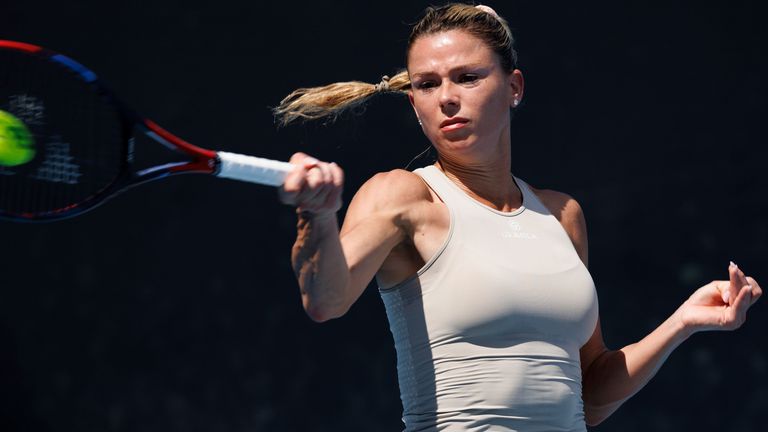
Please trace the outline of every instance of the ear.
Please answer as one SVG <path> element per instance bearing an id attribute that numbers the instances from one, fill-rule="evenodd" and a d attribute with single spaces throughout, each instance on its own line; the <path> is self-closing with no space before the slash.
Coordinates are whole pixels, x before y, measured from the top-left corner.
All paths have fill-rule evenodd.
<path id="1" fill-rule="evenodd" d="M 508 75 L 509 85 L 510 107 L 515 108 L 522 101 L 524 92 L 524 78 L 522 73 L 519 69 L 515 69 Z"/>
<path id="2" fill-rule="evenodd" d="M 418 112 L 416 110 L 414 102 L 413 94 L 411 90 L 408 90 L 407 93 L 409 101 L 420 124 L 420 121 L 421 123 Z"/>

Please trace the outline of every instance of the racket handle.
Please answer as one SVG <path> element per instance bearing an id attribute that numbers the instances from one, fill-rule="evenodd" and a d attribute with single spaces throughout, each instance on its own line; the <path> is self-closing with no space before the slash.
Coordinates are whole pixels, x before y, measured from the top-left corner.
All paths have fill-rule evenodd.
<path id="1" fill-rule="evenodd" d="M 285 177 L 291 170 L 293 166 L 292 164 L 285 162 L 226 152 L 216 152 L 220 162 L 217 176 L 226 178 L 272 186 L 281 186 Z"/>

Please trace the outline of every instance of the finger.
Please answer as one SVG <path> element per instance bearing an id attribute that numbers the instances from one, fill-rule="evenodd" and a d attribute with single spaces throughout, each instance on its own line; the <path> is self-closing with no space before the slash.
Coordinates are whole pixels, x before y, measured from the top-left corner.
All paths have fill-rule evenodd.
<path id="1" fill-rule="evenodd" d="M 728 293 L 730 286 L 730 282 L 723 280 L 716 280 L 707 285 L 713 286 L 717 290 L 718 294 L 723 302 L 727 305 L 728 303 L 726 299 L 728 298 Z"/>
<path id="2" fill-rule="evenodd" d="M 317 165 L 313 166 L 307 170 L 307 186 L 312 189 L 316 190 L 321 188 L 325 183 L 325 175 L 321 167 L 322 163 Z"/>
<path id="3" fill-rule="evenodd" d="M 321 173 L 321 178 L 324 188 L 323 193 L 331 193 L 337 186 L 335 177 L 336 175 L 334 167 L 336 165 L 332 163 L 322 163 L 317 166 Z"/>
<path id="4" fill-rule="evenodd" d="M 317 197 L 322 194 L 323 190 L 322 172 L 316 166 L 307 171 L 306 178 L 306 184 L 301 193 L 299 202 L 303 207 L 317 205 L 314 201 L 318 201 Z"/>
<path id="5" fill-rule="evenodd" d="M 340 209 L 341 205 L 341 196 L 344 189 L 340 186 L 333 185 L 329 191 L 327 196 L 326 203 L 327 208 L 332 208 L 336 210 Z"/>
<path id="6" fill-rule="evenodd" d="M 335 186 L 339 187 L 343 186 L 344 178 L 344 173 L 342 169 L 333 161 L 330 165 L 333 178 L 333 182 Z"/>
<path id="7" fill-rule="evenodd" d="M 298 196 L 304 188 L 306 183 L 306 171 L 300 163 L 295 163 L 293 169 L 288 174 L 284 180 L 283 184 L 278 190 L 278 195 L 280 199 L 284 204 L 295 205 L 297 201 Z"/>
<path id="8" fill-rule="evenodd" d="M 283 184 L 287 184 L 289 190 L 297 190 L 301 188 L 306 181 L 306 171 L 308 170 L 318 162 L 317 159 L 300 152 L 293 154 L 289 160 L 293 168 L 286 177 Z"/>
<path id="9" fill-rule="evenodd" d="M 737 274 L 742 287 L 749 284 L 743 271 L 739 268 Z"/>
<path id="10" fill-rule="evenodd" d="M 286 178 L 283 186 L 279 189 L 281 190 L 280 197 L 283 202 L 287 204 L 297 206 L 300 210 L 304 210 L 306 206 L 312 206 L 311 202 L 319 192 L 317 185 L 317 174 L 314 169 L 306 169 L 301 162 L 294 165 L 296 168 Z"/>
<path id="11" fill-rule="evenodd" d="M 728 289 L 723 292 L 723 300 L 726 304 L 733 305 L 732 301 L 735 300 L 738 290 L 742 285 L 740 282 L 738 274 L 738 267 L 735 263 L 731 261 L 728 268 L 729 272 L 729 279 L 730 283 Z"/>
<path id="12" fill-rule="evenodd" d="M 307 155 L 301 152 L 295 152 L 289 159 L 289 163 L 293 164 L 294 165 L 303 165 L 303 159 L 308 156 Z"/>
<path id="13" fill-rule="evenodd" d="M 328 166 L 328 173 L 330 177 L 329 183 L 327 184 L 328 188 L 324 205 L 325 209 L 332 209 L 337 212 L 341 207 L 341 197 L 343 190 L 343 179 L 344 177 L 343 172 L 338 165 L 334 163 L 330 163 Z"/>
<path id="14" fill-rule="evenodd" d="M 751 295 L 752 287 L 749 284 L 742 289 L 738 293 L 731 308 L 732 312 L 732 319 L 731 328 L 738 328 L 745 322 L 747 311 L 751 303 Z"/>
<path id="15" fill-rule="evenodd" d="M 293 154 L 289 160 L 291 164 L 304 166 L 308 164 L 315 164 L 318 162 L 317 159 L 310 156 L 302 152 L 298 152 Z"/>
<path id="16" fill-rule="evenodd" d="M 317 165 L 317 167 L 320 171 L 322 176 L 322 182 L 325 184 L 332 184 L 332 175 L 331 171 L 330 164 L 326 163 L 321 163 Z"/>
<path id="17" fill-rule="evenodd" d="M 310 202 L 306 202 L 304 206 L 311 210 L 330 210 L 337 211 L 340 207 L 340 192 L 334 182 L 334 170 L 330 163 L 320 163 L 314 167 L 310 171 L 311 176 L 309 185 L 315 191 L 311 196 L 307 195 Z"/>
<path id="18" fill-rule="evenodd" d="M 747 283 L 752 286 L 752 291 L 751 304 L 753 304 L 761 297 L 762 293 L 763 293 L 761 288 L 755 279 L 750 277 L 746 277 Z"/>
<path id="19" fill-rule="evenodd" d="M 295 175 L 302 175 L 302 182 L 298 182 L 293 176 L 286 178 L 286 191 L 284 199 L 291 201 L 303 211 L 311 211 L 326 210 L 340 207 L 335 201 L 339 201 L 340 193 L 334 190 L 338 188 L 336 184 L 340 182 L 343 175 L 336 164 L 324 163 L 302 153 L 295 153 L 290 162 L 302 168 Z"/>

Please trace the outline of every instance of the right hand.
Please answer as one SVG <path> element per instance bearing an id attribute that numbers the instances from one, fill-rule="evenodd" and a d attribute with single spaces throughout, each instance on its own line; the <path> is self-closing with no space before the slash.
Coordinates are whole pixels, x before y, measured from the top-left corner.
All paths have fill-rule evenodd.
<path id="1" fill-rule="evenodd" d="M 285 204 L 296 206 L 299 211 L 312 213 L 316 215 L 336 213 L 341 207 L 341 196 L 343 187 L 344 173 L 337 164 L 322 162 L 303 153 L 299 152 L 294 154 L 289 161 L 295 167 L 286 177 L 283 184 L 279 189 L 280 200 Z"/>

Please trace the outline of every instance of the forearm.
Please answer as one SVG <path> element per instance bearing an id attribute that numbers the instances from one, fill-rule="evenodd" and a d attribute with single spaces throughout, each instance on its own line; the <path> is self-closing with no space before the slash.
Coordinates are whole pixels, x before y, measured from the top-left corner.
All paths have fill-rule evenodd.
<path id="1" fill-rule="evenodd" d="M 292 251 L 292 264 L 300 287 L 303 305 L 308 315 L 314 320 L 320 322 L 343 315 L 349 307 L 348 287 L 350 278 L 349 269 L 342 249 L 337 218 L 335 213 L 316 215 L 306 214 L 299 214 L 297 226 L 297 238 Z"/>
<path id="2" fill-rule="evenodd" d="M 583 394 L 586 420 L 589 425 L 598 424 L 613 413 L 621 404 L 645 386 L 676 347 L 680 345 L 690 334 L 681 321 L 677 311 L 652 332 L 640 341 L 616 351 L 606 351 L 592 362 L 583 378 Z"/>

